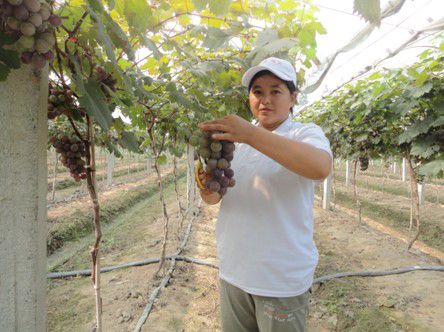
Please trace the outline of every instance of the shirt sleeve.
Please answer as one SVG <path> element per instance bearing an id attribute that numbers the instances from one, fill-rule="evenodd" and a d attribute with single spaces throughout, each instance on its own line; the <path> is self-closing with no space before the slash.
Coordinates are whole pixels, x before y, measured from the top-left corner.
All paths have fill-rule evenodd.
<path id="1" fill-rule="evenodd" d="M 307 123 L 298 128 L 292 132 L 291 137 L 292 139 L 309 144 L 315 147 L 323 150 L 329 153 L 332 158 L 332 152 L 330 147 L 330 143 L 328 139 L 323 132 L 321 128 L 317 125 L 313 123 Z"/>

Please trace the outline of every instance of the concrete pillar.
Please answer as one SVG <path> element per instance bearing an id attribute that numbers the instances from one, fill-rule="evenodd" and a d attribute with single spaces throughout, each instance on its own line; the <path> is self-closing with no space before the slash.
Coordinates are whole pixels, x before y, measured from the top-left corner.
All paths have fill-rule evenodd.
<path id="1" fill-rule="evenodd" d="M 330 209 L 331 198 L 332 184 L 332 174 L 331 174 L 324 180 L 323 197 L 323 209 L 328 210 Z"/>
<path id="2" fill-rule="evenodd" d="M 148 150 L 146 153 L 147 153 L 146 166 L 146 171 L 148 175 L 150 175 L 152 171 L 151 160 L 151 154 Z"/>
<path id="3" fill-rule="evenodd" d="M 107 185 L 110 186 L 112 185 L 113 181 L 113 172 L 115 165 L 115 155 L 112 153 L 108 153 L 107 168 Z"/>
<path id="4" fill-rule="evenodd" d="M 425 183 L 420 183 L 422 184 L 418 184 L 418 190 L 419 200 L 419 204 L 422 205 L 425 203 Z"/>
<path id="5" fill-rule="evenodd" d="M 21 69 L 11 71 L 6 81 L 0 83 L 0 231 L 0 331 L 5 332 L 27 331 L 40 332 L 46 331 L 46 208 L 47 182 L 47 117 L 48 75 L 47 68 L 35 73 L 28 65 L 22 65 Z"/>
<path id="6" fill-rule="evenodd" d="M 405 182 L 406 182 L 406 181 L 407 175 L 406 177 L 407 171 L 407 162 L 406 158 L 403 158 L 402 161 L 402 181 Z"/>
<path id="7" fill-rule="evenodd" d="M 350 161 L 348 160 L 346 160 L 346 173 L 345 180 L 346 178 L 346 183 L 345 183 L 347 187 L 350 183 Z"/>

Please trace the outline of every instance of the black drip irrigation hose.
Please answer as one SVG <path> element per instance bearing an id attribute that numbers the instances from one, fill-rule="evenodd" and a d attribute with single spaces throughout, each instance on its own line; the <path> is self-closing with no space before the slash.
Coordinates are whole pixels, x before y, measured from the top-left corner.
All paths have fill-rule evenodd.
<path id="1" fill-rule="evenodd" d="M 313 284 L 318 283 L 322 283 L 336 278 L 351 277 L 355 276 L 366 277 L 372 277 L 392 275 L 423 270 L 426 271 L 437 271 L 444 272 L 444 266 L 436 265 L 438 266 L 417 266 L 401 268 L 392 270 L 382 271 L 377 271 L 369 272 L 371 271 L 355 272 L 347 272 L 339 273 L 328 275 L 321 277 L 313 279 Z"/>
<path id="2" fill-rule="evenodd" d="M 417 271 L 435 271 L 444 272 L 444 266 L 438 265 L 434 266 L 415 266 L 383 271 L 377 271 L 345 272 L 328 275 L 313 279 L 313 283 L 321 283 L 338 278 L 358 276 L 363 277 L 373 277 L 400 274 Z M 101 272 L 107 272 L 119 269 L 147 265 L 160 262 L 160 258 L 150 258 L 152 259 L 147 259 L 130 263 L 123 264 L 111 267 L 106 267 L 101 269 Z M 91 275 L 91 270 L 78 270 L 80 271 L 60 272 L 49 273 L 47 279 L 56 279 Z M 206 266 L 213 268 L 218 269 L 218 265 L 195 259 L 184 256 L 177 255 L 175 256 L 167 256 L 166 259 L 169 260 L 181 261 L 194 264 Z"/>

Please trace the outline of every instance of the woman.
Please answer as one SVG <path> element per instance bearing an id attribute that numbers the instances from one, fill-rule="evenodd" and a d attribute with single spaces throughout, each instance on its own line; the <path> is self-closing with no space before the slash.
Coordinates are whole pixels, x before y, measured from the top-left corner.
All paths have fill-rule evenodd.
<path id="1" fill-rule="evenodd" d="M 208 190 L 201 190 L 202 199 L 209 204 L 221 203 L 216 230 L 218 254 L 220 261 L 220 298 L 222 330 L 227 332 L 278 331 L 304 331 L 308 314 L 309 292 L 318 258 L 317 250 L 313 240 L 313 214 L 312 210 L 315 183 L 327 177 L 330 171 L 332 160 L 329 142 L 319 127 L 313 124 L 302 124 L 291 120 L 289 113 L 297 98 L 295 70 L 288 61 L 271 57 L 245 72 L 242 82 L 248 88 L 250 109 L 258 123 L 255 125 L 235 115 L 200 124 L 202 130 L 223 132 L 211 135 L 213 139 L 236 142 L 236 150 L 231 166 L 234 171 L 236 183 L 221 200 L 221 196 Z M 204 183 L 206 175 L 201 171 L 199 176 Z"/>

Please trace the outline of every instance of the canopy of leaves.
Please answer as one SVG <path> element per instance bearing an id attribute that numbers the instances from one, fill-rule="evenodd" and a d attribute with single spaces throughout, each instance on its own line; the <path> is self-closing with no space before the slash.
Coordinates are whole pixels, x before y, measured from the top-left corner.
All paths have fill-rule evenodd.
<path id="1" fill-rule="evenodd" d="M 443 35 L 436 38 L 437 46 L 429 49 L 421 54 L 417 63 L 404 68 L 378 71 L 353 84 L 348 84 L 341 90 L 312 106 L 303 116 L 308 121 L 312 121 L 322 126 L 332 145 L 335 155 L 353 159 L 366 156 L 385 158 L 389 156 L 410 158 L 414 161 L 417 173 L 432 176 L 443 176 L 444 145 L 444 40 Z"/>
<path id="2" fill-rule="evenodd" d="M 53 84 L 59 88 L 69 88 L 75 92 L 76 105 L 90 117 L 94 118 L 99 129 L 112 134 L 117 141 L 109 140 L 110 135 L 99 135 L 111 151 L 116 151 L 116 142 L 135 151 L 137 141 L 141 150 L 154 138 L 160 151 L 169 150 L 177 154 L 177 144 L 183 144 L 199 122 L 235 113 L 247 119 L 251 117 L 246 101 L 246 89 L 241 86 L 241 77 L 245 70 L 269 56 L 278 56 L 290 60 L 296 66 L 299 81 L 303 83 L 305 70 L 316 63 L 316 35 L 327 33 L 316 17 L 317 8 L 304 2 L 285 0 L 278 1 L 184 0 L 163 1 L 159 0 L 117 0 L 105 2 L 97 0 L 72 0 L 53 10 L 63 18 L 62 26 L 57 29 L 56 56 L 51 65 Z M 114 85 L 107 84 L 97 72 L 97 67 L 101 67 L 116 80 Z M 110 116 L 116 109 L 127 121 Z M 76 117 L 75 121 L 83 122 L 82 117 Z M 54 121 L 67 121 L 61 117 Z"/>

